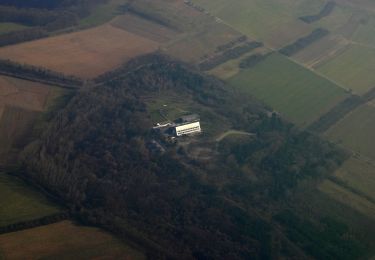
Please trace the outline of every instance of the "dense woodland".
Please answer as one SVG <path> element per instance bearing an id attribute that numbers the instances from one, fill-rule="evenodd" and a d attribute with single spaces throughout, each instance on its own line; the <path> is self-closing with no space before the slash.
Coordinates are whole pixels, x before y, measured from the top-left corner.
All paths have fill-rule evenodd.
<path id="1" fill-rule="evenodd" d="M 330 219 L 307 222 L 289 211 L 282 201 L 292 193 L 300 181 L 308 179 L 319 181 L 324 178 L 346 159 L 346 154 L 329 144 L 307 133 L 298 131 L 291 125 L 250 98 L 239 97 L 227 90 L 222 82 L 195 72 L 185 65 L 158 55 L 150 55 L 131 62 L 125 68 L 97 79 L 101 84 L 80 91 L 72 98 L 67 106 L 50 119 L 39 138 L 26 147 L 21 157 L 25 174 L 66 202 L 72 214 L 82 222 L 104 227 L 124 237 L 137 242 L 154 257 L 213 259 L 265 259 L 283 257 L 301 259 L 309 255 L 328 259 L 357 257 L 363 253 L 363 248 L 358 247 L 354 236 L 346 236 L 347 229 Z M 169 145 L 166 154 L 155 154 L 148 150 L 146 143 L 154 139 L 162 141 L 157 134 L 150 132 L 151 121 L 142 97 L 162 90 L 187 94 L 197 104 L 208 107 L 225 118 L 236 128 L 255 133 L 256 137 L 240 142 L 233 141 L 223 142 L 218 147 L 218 155 L 209 162 L 198 161 L 190 158 L 173 145 Z M 318 247 L 315 239 L 320 239 L 327 247 Z M 252 178 L 244 168 L 251 169 Z M 308 223 L 306 231 L 301 223 Z M 293 242 L 297 235 L 299 245 Z"/>
<path id="2" fill-rule="evenodd" d="M 92 7 L 100 3 L 106 2 L 108 0 L 73 0 L 51 1 L 33 0 L 35 1 L 11 1 L 5 0 L 0 2 L 0 22 L 17 23 L 28 27 L 28 28 L 6 34 L 0 35 L 0 46 L 3 46 L 45 37 L 51 32 L 74 26 L 78 24 L 79 20 L 89 14 Z"/>

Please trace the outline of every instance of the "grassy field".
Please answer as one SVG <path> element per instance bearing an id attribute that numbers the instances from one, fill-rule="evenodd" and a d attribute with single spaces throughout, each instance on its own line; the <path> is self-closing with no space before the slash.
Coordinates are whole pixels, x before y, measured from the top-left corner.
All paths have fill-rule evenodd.
<path id="1" fill-rule="evenodd" d="M 45 67 L 52 70 L 85 78 L 91 78 L 110 70 L 120 65 L 130 59 L 136 56 L 154 51 L 158 48 L 158 43 L 107 24 L 95 28 L 63 35 L 0 48 L 0 58 L 13 60 L 17 62 L 30 64 Z"/>
<path id="2" fill-rule="evenodd" d="M 205 8 L 210 12 L 244 34 L 254 37 L 262 41 L 275 48 L 279 48 L 310 32 L 312 27 L 297 19 L 300 16 L 308 14 L 318 12 L 322 6 L 322 1 L 271 0 L 267 1 L 255 0 L 240 0 L 232 1 L 220 0 L 216 1 L 210 0 L 194 0 L 193 2 Z"/>
<path id="3" fill-rule="evenodd" d="M 373 137 L 375 130 L 375 106 L 368 104 L 366 104 L 353 111 L 335 125 L 328 130 L 325 134 L 329 139 L 342 145 L 354 151 L 355 152 L 371 158 L 375 160 L 375 141 Z"/>
<path id="4" fill-rule="evenodd" d="M 96 228 L 79 226 L 67 221 L 57 223 L 17 232 L 0 235 L 0 259 L 92 259 L 146 259 L 142 253 L 135 249 L 118 240 L 109 234 Z"/>
<path id="5" fill-rule="evenodd" d="M 360 24 L 359 28 L 357 30 L 353 36 L 353 40 L 362 44 L 369 45 L 375 48 L 375 14 L 373 15 L 368 17 L 366 21 Z"/>
<path id="6" fill-rule="evenodd" d="M 0 173 L 0 226 L 5 226 L 19 222 L 31 220 L 57 213 L 61 210 L 58 206 L 52 203 L 43 196 L 43 195 L 29 187 L 22 181 L 16 178 Z"/>
<path id="7" fill-rule="evenodd" d="M 13 23 L 0 23 L 0 35 L 3 34 L 8 33 L 14 31 L 21 30 L 26 28 L 28 27 L 19 24 Z"/>
<path id="8" fill-rule="evenodd" d="M 242 71 L 235 76 L 229 79 L 229 83 L 235 88 L 245 93 L 250 94 L 261 100 L 293 122 L 302 127 L 315 120 L 322 114 L 327 111 L 346 96 L 345 91 L 329 81 L 316 75 L 310 71 L 306 69 L 278 54 L 273 54 L 253 68 Z"/>
<path id="9" fill-rule="evenodd" d="M 375 66 L 375 49 L 369 48 L 362 46 L 357 45 L 353 45 L 344 52 L 338 56 L 317 68 L 319 72 L 336 81 L 342 85 L 347 87 L 348 89 L 352 89 L 355 93 L 359 94 L 363 94 L 375 86 L 375 76 L 373 69 Z"/>

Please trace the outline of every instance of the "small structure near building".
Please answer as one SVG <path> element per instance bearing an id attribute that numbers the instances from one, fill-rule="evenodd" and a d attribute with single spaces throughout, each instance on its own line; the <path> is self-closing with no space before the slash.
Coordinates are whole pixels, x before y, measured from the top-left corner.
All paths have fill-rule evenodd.
<path id="1" fill-rule="evenodd" d="M 175 129 L 176 136 L 191 135 L 189 134 L 200 133 L 201 131 L 200 122 L 198 121 L 196 122 L 184 123 L 176 126 Z"/>
<path id="2" fill-rule="evenodd" d="M 179 118 L 172 123 L 173 122 L 157 123 L 153 128 L 153 129 L 158 131 L 164 135 L 172 138 L 176 137 L 180 137 L 186 135 L 190 135 L 202 132 L 199 115 L 195 114 L 191 114 L 193 115 L 186 115 Z"/>

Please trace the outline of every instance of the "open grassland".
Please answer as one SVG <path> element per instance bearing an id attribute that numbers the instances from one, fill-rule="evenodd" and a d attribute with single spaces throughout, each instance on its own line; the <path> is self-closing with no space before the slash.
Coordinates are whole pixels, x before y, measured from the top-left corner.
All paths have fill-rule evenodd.
<path id="1" fill-rule="evenodd" d="M 21 30 L 26 28 L 28 27 L 19 24 L 13 23 L 0 23 L 0 35 L 3 34 L 15 31 Z"/>
<path id="2" fill-rule="evenodd" d="M 341 167 L 334 175 L 351 187 L 358 191 L 363 193 L 371 198 L 375 201 L 375 168 L 374 164 L 365 161 L 357 158 L 351 158 L 341 166 Z"/>
<path id="3" fill-rule="evenodd" d="M 344 146 L 345 147 L 363 155 L 370 158 L 375 159 L 375 141 L 374 137 L 375 129 L 375 106 L 368 104 L 366 104 L 353 111 L 332 127 L 325 133 L 329 139 Z"/>
<path id="4" fill-rule="evenodd" d="M 111 235 L 96 228 L 78 226 L 68 221 L 64 221 L 57 223 L 48 225 L 27 230 L 0 235 L 0 258 L 9 259 L 130 259 L 146 259 L 142 253 L 111 236 Z"/>
<path id="5" fill-rule="evenodd" d="M 63 35 L 5 47 L 0 49 L 0 58 L 5 59 L 9 59 L 20 63 L 24 63 L 43 67 L 60 72 L 85 78 L 91 78 L 117 67 L 132 58 L 136 56 L 154 51 L 158 48 L 158 43 L 107 24 L 95 28 Z"/>
<path id="6" fill-rule="evenodd" d="M 327 80 L 318 76 L 306 69 L 278 54 L 272 54 L 262 62 L 250 69 L 243 70 L 235 76 L 229 79 L 229 83 L 235 88 L 243 92 L 254 96 L 279 112 L 296 124 L 302 127 L 313 121 L 326 112 L 346 96 L 346 94 L 344 90 Z"/>
<path id="7" fill-rule="evenodd" d="M 357 45 L 353 45 L 345 51 L 333 59 L 323 64 L 317 68 L 319 72 L 330 78 L 358 94 L 363 94 L 375 87 L 375 75 L 374 71 L 375 65 L 375 49 Z"/>
<path id="8" fill-rule="evenodd" d="M 22 181 L 15 177 L 10 176 L 0 172 L 0 226 L 5 226 L 16 223 L 36 219 L 57 213 L 61 210 L 60 208 L 46 199 L 43 195 L 29 187 Z"/>
<path id="9" fill-rule="evenodd" d="M 223 0 L 216 1 L 208 0 L 194 0 L 193 2 L 205 8 L 210 12 L 241 32 L 245 34 L 256 38 L 275 48 L 279 48 L 310 32 L 311 27 L 296 18 L 311 12 L 318 12 L 321 6 L 321 1 L 306 1 L 284 0 L 280 1 L 276 0 L 267 1 L 253 0 L 248 1 L 246 0 L 227 1 Z"/>

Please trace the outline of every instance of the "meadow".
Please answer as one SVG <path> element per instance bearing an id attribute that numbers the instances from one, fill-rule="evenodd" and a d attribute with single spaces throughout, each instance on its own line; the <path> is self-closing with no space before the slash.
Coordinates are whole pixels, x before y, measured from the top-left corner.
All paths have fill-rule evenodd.
<path id="1" fill-rule="evenodd" d="M 0 235 L 0 258 L 9 259 L 70 259 L 74 258 L 85 259 L 145 259 L 145 256 L 137 250 L 120 241 L 109 234 L 97 228 L 78 226 L 69 221 L 64 221 L 57 223 L 21 231 Z"/>
<path id="2" fill-rule="evenodd" d="M 350 89 L 355 93 L 360 95 L 364 94 L 371 89 L 375 87 L 375 75 L 373 72 L 375 65 L 375 49 L 374 49 L 359 45 L 353 45 L 339 55 L 323 64 L 320 65 L 317 69 L 319 72 L 330 78 L 349 89 Z"/>
<path id="3" fill-rule="evenodd" d="M 346 96 L 345 91 L 333 83 L 319 76 L 284 57 L 278 54 L 272 54 L 263 61 L 252 68 L 243 70 L 233 77 L 227 80 L 231 86 L 244 93 L 252 95 L 265 103 L 299 126 L 303 127 L 310 123 L 326 112 Z"/>
<path id="4" fill-rule="evenodd" d="M 375 161 L 375 142 L 373 136 L 375 132 L 375 106 L 370 104 L 366 104 L 353 111 L 332 127 L 328 130 L 325 134 L 330 140 L 366 157 L 368 157 Z"/>
<path id="5" fill-rule="evenodd" d="M 20 222 L 32 220 L 51 215 L 60 212 L 61 208 L 47 199 L 45 196 L 31 188 L 18 178 L 10 176 L 0 172 L 0 226 L 5 226 Z"/>

